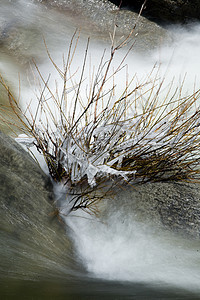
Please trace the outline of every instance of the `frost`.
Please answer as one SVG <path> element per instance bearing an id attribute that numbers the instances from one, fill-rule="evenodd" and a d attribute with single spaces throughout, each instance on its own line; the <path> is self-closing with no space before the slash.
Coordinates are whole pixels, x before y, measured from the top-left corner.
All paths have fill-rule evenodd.
<path id="1" fill-rule="evenodd" d="M 16 138 L 14 139 L 19 143 L 28 147 L 30 147 L 34 145 L 35 138 L 30 137 L 25 134 L 21 134 Z"/>

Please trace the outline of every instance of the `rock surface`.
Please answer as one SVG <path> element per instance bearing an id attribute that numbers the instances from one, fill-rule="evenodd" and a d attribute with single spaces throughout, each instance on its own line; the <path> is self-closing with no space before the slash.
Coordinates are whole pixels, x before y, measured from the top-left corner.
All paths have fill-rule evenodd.
<path id="1" fill-rule="evenodd" d="M 133 28 L 138 17 L 138 14 L 132 11 L 124 10 L 119 10 L 117 6 L 108 1 L 98 0 L 88 0 L 86 5 L 84 0 L 79 0 L 67 1 L 61 0 L 57 1 L 51 0 L 48 1 L 44 0 L 27 1 L 27 5 L 23 5 L 23 1 L 19 1 L 15 4 L 11 1 L 2 0 L 1 9 L 2 13 L 0 17 L 0 56 L 6 53 L 15 63 L 25 67 L 24 74 L 29 69 L 33 59 L 38 63 L 43 62 L 47 57 L 43 39 L 44 36 L 49 48 L 52 45 L 60 45 L 60 50 L 64 42 L 65 47 L 69 43 L 72 36 L 77 28 L 81 28 L 81 37 L 85 35 L 104 42 L 111 44 L 110 33 L 112 35 L 116 24 L 117 25 L 116 36 L 116 40 L 119 40 L 130 32 Z M 159 46 L 164 42 L 171 41 L 168 32 L 153 22 L 145 18 L 141 17 L 139 21 L 132 37 L 135 42 L 134 49 L 144 53 Z"/>
<path id="2" fill-rule="evenodd" d="M 75 268 L 72 252 L 71 245 L 65 233 L 64 226 L 59 223 L 58 220 L 51 215 L 54 210 L 52 200 L 52 188 L 48 177 L 41 170 L 28 153 L 23 150 L 15 141 L 0 132 L 0 212 L 1 216 L 0 221 L 1 235 L 0 254 L 1 258 L 0 267 L 0 277 L 5 278 L 35 280 L 42 278 L 65 276 Z"/>
<path id="3" fill-rule="evenodd" d="M 16 125 L 18 122 L 18 120 L 11 107 L 10 106 L 7 92 L 4 87 L 0 84 L 0 131 L 5 132 L 3 133 L 9 134 L 13 130 L 14 132 L 18 132 L 18 130 L 16 127 L 16 126 L 11 125 L 11 123 Z M 14 94 L 12 90 L 12 87 L 11 90 L 13 94 Z M 8 125 L 9 123 L 9 127 Z"/>
<path id="4" fill-rule="evenodd" d="M 53 7 L 63 11 L 61 13 L 67 13 L 70 11 L 84 20 L 91 26 L 87 28 L 93 28 L 93 34 L 95 34 L 95 30 L 99 40 L 102 33 L 110 41 L 110 34 L 113 34 L 114 28 L 117 24 L 116 30 L 116 34 L 119 38 L 123 36 L 128 35 L 135 25 L 137 21 L 137 25 L 134 32 L 132 36 L 135 42 L 134 49 L 138 50 L 141 52 L 146 52 L 150 49 L 160 46 L 161 42 L 165 41 L 166 42 L 171 41 L 171 38 L 166 30 L 159 26 L 155 23 L 141 16 L 138 21 L 138 14 L 132 11 L 126 10 L 119 10 L 117 6 L 106 0 L 88 0 L 86 6 L 84 0 L 78 0 L 70 1 L 60 0 L 56 1 L 52 0 L 48 1 L 44 0 L 41 0 L 41 2 L 49 7 Z M 88 30 L 87 34 L 90 34 Z"/>
<path id="5" fill-rule="evenodd" d="M 134 221 L 149 224 L 154 227 L 161 228 L 168 231 L 177 233 L 192 238 L 200 239 L 200 185 L 195 183 L 161 182 L 155 183 L 148 183 L 141 185 L 136 185 L 122 190 L 118 192 L 115 199 L 108 201 L 108 206 L 112 206 L 106 209 L 111 211 L 116 205 L 117 209 L 122 208 L 124 215 L 131 215 Z"/>
<path id="6" fill-rule="evenodd" d="M 198 0 L 147 0 L 143 13 L 148 16 L 152 17 L 152 18 L 160 21 L 169 22 L 186 22 L 190 20 L 199 19 L 200 19 L 200 1 Z M 122 0 L 122 7 L 127 7 L 136 9 L 136 11 L 138 11 L 143 3 L 144 3 L 144 0 L 134 0 L 136 1 L 128 0 Z M 121 1 L 119 0 L 110 0 L 117 5 L 120 5 Z"/>

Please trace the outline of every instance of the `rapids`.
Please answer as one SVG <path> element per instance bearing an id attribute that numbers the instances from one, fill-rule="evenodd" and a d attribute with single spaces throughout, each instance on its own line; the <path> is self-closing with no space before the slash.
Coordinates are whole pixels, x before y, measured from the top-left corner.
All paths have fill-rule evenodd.
<path id="1" fill-rule="evenodd" d="M 127 198 L 125 191 L 121 201 L 102 204 L 100 218 L 80 212 L 65 216 L 65 198 L 62 193 L 62 188 L 57 186 L 54 191 L 61 200 L 63 213 L 62 218 L 66 227 L 66 233 L 71 242 L 73 250 L 68 255 L 71 264 L 66 263 L 59 272 L 59 276 L 53 276 L 54 268 L 58 263 L 55 256 L 49 267 L 51 277 L 47 271 L 45 277 L 38 281 L 28 277 L 29 272 L 23 270 L 23 252 L 19 253 L 22 257 L 21 265 L 16 263 L 16 278 L 2 278 L 1 285 L 3 299 L 17 298 L 22 299 L 58 299 L 62 298 L 69 299 L 200 299 L 200 240 L 191 240 L 169 232 L 158 226 L 152 226 L 143 217 L 140 210 L 136 211 L 131 210 L 131 199 Z M 43 41 L 44 37 L 51 55 L 58 65 L 62 67 L 62 54 L 66 52 L 72 36 L 77 27 L 82 29 L 76 53 L 74 65 L 74 71 L 82 64 L 86 45 L 87 37 L 90 36 L 89 56 L 91 65 L 97 68 L 103 51 L 106 47 L 109 58 L 110 40 L 109 31 L 112 32 L 117 13 L 115 9 L 108 12 L 95 2 L 95 7 L 90 0 L 87 8 L 81 0 L 71 1 L 59 1 L 1 0 L 0 9 L 0 72 L 9 83 L 16 94 L 18 93 L 19 80 L 18 73 L 20 73 L 21 99 L 21 106 L 25 107 L 32 97 L 34 106 L 34 98 L 37 94 L 39 85 L 33 71 L 33 58 L 37 64 L 45 78 L 51 73 L 51 86 L 55 84 L 56 79 L 60 85 L 57 75 L 48 58 Z M 136 44 L 126 60 L 130 77 L 137 73 L 138 80 L 145 78 L 151 71 L 156 61 L 161 77 L 165 76 L 167 83 L 175 76 L 175 82 L 180 83 L 185 79 L 184 90 L 189 93 L 199 86 L 200 66 L 200 24 L 196 23 L 187 28 L 171 27 L 164 29 L 150 22 L 143 20 L 138 27 L 138 35 L 134 36 Z M 118 19 L 118 31 L 116 36 L 118 40 L 136 19 L 136 15 L 122 10 Z M 15 245 L 15 240 L 10 240 L 4 235 L 3 244 L 10 243 L 12 248 L 19 252 L 24 247 Z M 120 92 L 123 87 L 123 81 L 121 75 L 116 77 L 116 94 Z M 64 269 L 73 263 L 81 267 L 73 271 Z M 124 49 L 116 55 L 115 64 L 123 57 Z M 31 248 L 26 247 L 26 257 L 33 257 Z M 46 265 L 45 255 L 41 254 L 40 259 L 41 266 Z M 6 257 L 13 253 L 4 253 Z M 104 18 L 102 23 L 102 14 Z"/>

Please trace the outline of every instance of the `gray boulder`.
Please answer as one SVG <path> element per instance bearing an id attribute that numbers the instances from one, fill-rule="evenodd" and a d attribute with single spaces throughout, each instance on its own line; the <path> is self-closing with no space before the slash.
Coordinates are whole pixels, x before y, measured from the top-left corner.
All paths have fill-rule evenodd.
<path id="1" fill-rule="evenodd" d="M 83 29 L 85 22 L 88 24 L 86 33 L 96 35 L 98 39 L 103 38 L 110 42 L 110 34 L 112 34 L 116 24 L 116 32 L 117 40 L 128 35 L 135 26 L 137 21 L 137 25 L 132 36 L 133 40 L 135 41 L 134 50 L 137 50 L 146 52 L 150 49 L 158 47 L 162 43 L 171 41 L 171 37 L 170 37 L 168 32 L 161 27 L 155 23 L 141 16 L 138 21 L 138 14 L 132 11 L 126 10 L 119 10 L 118 7 L 107 0 L 87 0 L 89 1 L 79 0 L 68 1 L 62 0 L 55 1 L 51 0 L 41 0 L 41 2 L 48 7 L 53 7 L 62 10 L 62 13 L 68 13 L 70 10 L 73 14 L 78 15 L 81 20 L 83 20 Z"/>
<path id="2" fill-rule="evenodd" d="M 1 237 L 0 252 L 1 261 L 0 264 L 0 277 L 5 278 L 33 280 L 37 280 L 41 278 L 49 278 L 53 277 L 66 276 L 76 268 L 73 258 L 71 244 L 67 237 L 63 225 L 52 214 L 55 209 L 53 205 L 53 197 L 52 186 L 48 176 L 45 175 L 40 168 L 34 161 L 27 152 L 26 152 L 12 139 L 6 136 L 0 132 L 0 211 L 1 215 L 0 222 L 0 239 Z"/>
<path id="3" fill-rule="evenodd" d="M 144 224 L 149 224 L 150 227 L 157 229 L 179 234 L 181 236 L 199 239 L 200 237 L 200 185 L 196 183 L 176 182 L 158 182 L 154 183 L 147 183 L 126 187 L 118 191 L 113 199 L 108 199 L 106 206 L 106 212 L 103 208 L 102 216 L 108 211 L 112 211 L 112 212 L 120 210 L 125 217 L 134 219 L 132 220 Z"/>

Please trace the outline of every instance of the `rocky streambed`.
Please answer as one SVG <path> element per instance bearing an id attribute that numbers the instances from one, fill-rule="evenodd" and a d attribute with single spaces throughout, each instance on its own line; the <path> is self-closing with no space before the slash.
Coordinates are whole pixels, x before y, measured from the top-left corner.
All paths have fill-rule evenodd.
<path id="1" fill-rule="evenodd" d="M 107 282 L 94 280 L 90 277 L 86 266 L 87 258 L 83 260 L 85 248 L 89 247 L 91 265 L 94 255 L 96 260 L 101 262 L 103 269 L 107 260 L 103 251 L 102 246 L 113 241 L 112 255 L 107 263 L 109 265 L 120 250 L 117 245 L 122 238 L 115 236 L 118 231 L 125 230 L 123 234 L 125 241 L 128 234 L 127 247 L 134 247 L 127 252 L 126 258 L 130 256 L 130 251 L 136 252 L 135 245 L 140 244 L 141 236 L 135 237 L 145 227 L 145 245 L 152 234 L 159 240 L 161 236 L 163 246 L 169 239 L 180 252 L 180 238 L 184 237 L 185 244 L 190 243 L 195 254 L 194 259 L 198 256 L 198 246 L 193 239 L 199 239 L 200 229 L 200 200 L 199 185 L 195 184 L 173 183 L 152 183 L 121 190 L 99 206 L 100 211 L 99 220 L 87 220 L 87 215 L 77 216 L 78 228 L 73 226 L 73 217 L 68 216 L 67 228 L 55 213 L 54 197 L 50 179 L 24 150 L 11 138 L 0 133 L 0 209 L 1 213 L 0 226 L 1 244 L 0 248 L 1 264 L 0 268 L 1 278 L 0 288 L 2 295 L 10 297 L 18 295 L 24 299 L 21 293 L 26 297 L 46 297 L 71 294 L 80 297 L 94 297 L 101 299 L 101 293 L 108 294 L 116 299 L 116 287 L 124 298 L 133 293 L 133 288 L 139 295 L 143 290 L 145 300 L 146 293 L 153 299 L 163 293 L 162 288 L 155 291 L 150 286 L 136 285 L 120 287 L 119 282 L 116 286 Z M 86 239 L 83 246 L 76 249 L 78 238 L 84 238 L 86 234 Z M 111 234 L 109 240 L 103 240 L 101 229 L 102 225 L 107 235 Z M 159 245 L 152 245 L 146 250 L 149 256 L 156 246 L 159 250 Z M 180 291 L 169 290 L 166 295 L 179 294 Z M 192 296 L 186 292 L 183 296 L 187 298 Z M 122 259 L 126 265 L 120 268 L 127 268 L 122 252 Z M 80 222 L 87 221 L 86 227 Z M 102 292 L 97 292 L 100 284 Z M 153 276 L 158 276 L 155 269 Z M 80 260 L 79 250 L 83 256 Z M 182 260 L 185 255 L 177 252 L 177 255 L 183 255 Z M 122 276 L 120 271 L 116 277 Z M 171 263 L 175 264 L 173 256 Z M 129 278 L 129 271 L 125 277 Z M 109 256 L 111 250 L 107 249 Z M 110 271 L 112 273 L 112 263 Z"/>

